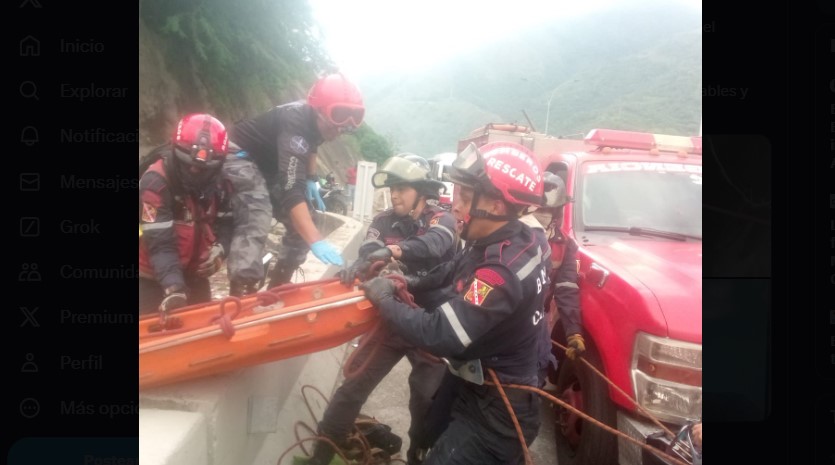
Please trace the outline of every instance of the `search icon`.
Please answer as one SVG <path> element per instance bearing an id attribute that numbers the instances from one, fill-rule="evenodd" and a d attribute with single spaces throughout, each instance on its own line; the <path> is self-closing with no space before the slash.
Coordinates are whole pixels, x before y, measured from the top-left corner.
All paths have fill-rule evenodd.
<path id="1" fill-rule="evenodd" d="M 25 81 L 20 84 L 20 88 L 19 88 L 21 96 L 25 98 L 34 98 L 35 100 L 39 100 L 37 93 L 37 89 L 36 84 L 32 81 Z"/>

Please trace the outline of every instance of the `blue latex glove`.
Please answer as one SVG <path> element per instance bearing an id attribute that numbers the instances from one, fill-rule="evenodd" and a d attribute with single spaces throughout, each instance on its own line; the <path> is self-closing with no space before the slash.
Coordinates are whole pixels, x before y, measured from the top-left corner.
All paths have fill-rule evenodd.
<path id="1" fill-rule="evenodd" d="M 329 243 L 324 240 L 320 240 L 311 245 L 311 249 L 313 253 L 318 259 L 327 264 L 331 264 L 339 266 L 343 266 L 343 260 L 339 252 Z"/>
<path id="2" fill-rule="evenodd" d="M 307 180 L 307 193 L 308 199 L 314 202 L 317 210 L 322 211 L 327 210 L 323 201 L 319 192 L 319 183 L 313 180 Z"/>

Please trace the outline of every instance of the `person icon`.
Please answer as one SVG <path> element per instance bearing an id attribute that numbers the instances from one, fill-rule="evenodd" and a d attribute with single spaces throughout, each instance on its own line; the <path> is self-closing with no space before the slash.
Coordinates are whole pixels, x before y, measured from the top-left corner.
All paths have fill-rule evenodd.
<path id="1" fill-rule="evenodd" d="M 28 373 L 35 373 L 39 371 L 37 364 L 34 361 L 34 353 L 28 353 L 24 356 L 26 360 L 22 366 L 21 372 Z"/>
<path id="2" fill-rule="evenodd" d="M 37 263 L 24 263 L 21 267 L 21 272 L 19 273 L 18 282 L 41 282 L 41 276 L 37 269 L 38 267 Z"/>

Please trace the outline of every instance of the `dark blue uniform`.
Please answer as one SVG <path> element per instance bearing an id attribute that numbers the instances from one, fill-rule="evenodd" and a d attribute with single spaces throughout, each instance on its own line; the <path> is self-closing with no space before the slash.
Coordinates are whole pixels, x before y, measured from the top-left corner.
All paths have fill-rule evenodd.
<path id="1" fill-rule="evenodd" d="M 548 282 L 547 270 L 543 263 L 543 247 L 533 230 L 519 221 L 512 221 L 487 237 L 471 242 L 454 260 L 435 269 L 414 288 L 418 292 L 448 284 L 442 292 L 446 300 L 433 311 L 411 308 L 393 298 L 385 298 L 377 305 L 382 318 L 400 337 L 438 356 L 447 357 L 465 380 L 459 381 L 457 395 L 452 410 L 452 422 L 434 445 L 425 463 L 491 463 L 500 464 L 515 463 L 522 457 L 522 449 L 511 419 L 495 387 L 478 384 L 481 378 L 488 379 L 487 368 L 495 370 L 501 382 L 538 386 L 539 346 L 542 336 L 544 298 Z M 506 390 L 526 440 L 530 444 L 536 436 L 539 426 L 539 398 L 534 394 L 523 390 Z"/>
<path id="2" fill-rule="evenodd" d="M 375 346 L 379 347 L 368 367 L 355 378 L 347 379 L 336 391 L 327 408 L 319 425 L 320 432 L 339 441 L 350 433 L 356 418 L 371 392 L 405 355 L 412 366 L 409 382 L 410 391 L 409 406 L 411 419 L 409 432 L 411 449 L 406 453 L 410 463 L 416 463 L 415 449 L 422 443 L 416 436 L 423 430 L 423 421 L 434 394 L 446 370 L 446 366 L 431 358 L 384 325 L 354 359 L 353 370 L 365 361 Z M 360 257 L 385 245 L 398 245 L 402 251 L 400 261 L 406 265 L 410 274 L 425 276 L 430 269 L 453 258 L 459 242 L 455 229 L 456 221 L 451 214 L 436 206 L 427 206 L 418 219 L 398 217 L 388 210 L 377 215 L 368 229 L 366 240 L 360 248 Z M 414 293 L 417 304 L 433 302 L 432 293 Z"/>
<path id="3" fill-rule="evenodd" d="M 553 269 L 551 277 L 553 297 L 566 335 L 581 333 L 582 326 L 576 257 L 578 246 L 574 240 L 557 231 L 549 241 L 552 251 L 552 265 Z"/>
<path id="4" fill-rule="evenodd" d="M 399 245 L 402 255 L 399 260 L 408 268 L 406 274 L 425 277 L 431 269 L 441 263 L 451 261 L 459 249 L 459 242 L 456 231 L 456 219 L 439 206 L 427 205 L 418 219 L 398 217 L 389 209 L 377 215 L 373 220 L 367 232 L 366 239 L 359 249 L 359 256 L 362 257 L 382 246 Z M 417 293 L 415 297 L 417 304 L 423 307 L 433 307 L 427 300 L 431 295 L 427 293 Z"/>
<path id="5" fill-rule="evenodd" d="M 306 202 L 306 181 L 309 155 L 316 152 L 319 145 L 324 142 L 319 133 L 316 122 L 317 115 L 314 109 L 302 101 L 277 106 L 254 118 L 237 123 L 230 131 L 230 140 L 245 150 L 258 167 L 273 198 L 276 219 L 285 214 L 297 204 Z"/>
<path id="6" fill-rule="evenodd" d="M 551 334 L 551 327 L 548 323 L 549 319 L 550 302 L 549 297 L 553 290 L 551 279 L 553 275 L 551 258 L 552 252 L 551 246 L 547 239 L 545 230 L 536 218 L 530 215 L 526 215 L 521 220 L 531 228 L 536 238 L 538 245 L 542 252 L 542 264 L 546 271 L 547 278 L 545 287 L 548 291 L 544 300 L 542 314 L 544 318 L 544 323 L 537 325 L 541 327 L 538 341 L 539 367 L 539 387 L 544 386 L 549 367 L 556 368 L 556 359 L 552 353 Z"/>

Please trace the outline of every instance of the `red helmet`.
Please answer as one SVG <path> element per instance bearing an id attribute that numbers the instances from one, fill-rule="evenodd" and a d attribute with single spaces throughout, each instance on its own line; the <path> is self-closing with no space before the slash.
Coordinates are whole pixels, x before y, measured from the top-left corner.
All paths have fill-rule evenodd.
<path id="1" fill-rule="evenodd" d="M 472 188 L 477 191 L 500 197 L 510 204 L 521 206 L 540 206 L 543 201 L 544 187 L 538 160 L 530 150 L 518 144 L 509 142 L 493 142 L 478 148 L 472 143 L 459 154 L 449 171 L 449 177 L 452 182 Z"/>
<path id="2" fill-rule="evenodd" d="M 341 74 L 331 74 L 317 80 L 311 88 L 308 95 L 308 104 L 319 112 L 331 123 L 339 127 L 349 126 L 358 127 L 363 121 L 365 110 L 361 93 L 357 87 Z"/>
<path id="3" fill-rule="evenodd" d="M 219 165 L 225 158 L 228 145 L 228 138 L 225 126 L 216 118 L 208 114 L 190 114 L 180 120 L 173 138 L 173 143 L 176 155 L 179 160 L 191 166 L 204 167 L 213 167 Z"/>

